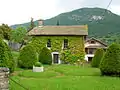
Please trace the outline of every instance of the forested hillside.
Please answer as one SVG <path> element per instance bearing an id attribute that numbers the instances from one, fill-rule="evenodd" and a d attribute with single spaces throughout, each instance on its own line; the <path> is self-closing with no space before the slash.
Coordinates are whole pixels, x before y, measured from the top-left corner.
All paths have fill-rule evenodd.
<path id="1" fill-rule="evenodd" d="M 106 41 L 106 42 L 111 43 L 111 41 L 116 41 L 116 35 L 118 36 L 120 32 L 120 16 L 117 15 L 108 10 L 107 10 L 100 8 L 80 8 L 82 9 L 78 9 L 70 12 L 63 13 L 59 15 L 49 19 L 45 20 L 44 21 L 44 25 L 56 25 L 58 21 L 59 23 L 59 25 L 80 25 L 87 24 L 89 28 L 89 37 L 94 37 L 99 38 Z M 30 23 L 23 23 L 25 24 L 20 24 L 28 28 Z M 15 27 L 19 25 L 14 25 L 10 27 L 16 28 Z M 36 26 L 37 25 L 37 21 L 35 21 Z M 114 36 L 114 40 L 113 38 Z M 112 40 L 109 40 L 110 39 Z"/>

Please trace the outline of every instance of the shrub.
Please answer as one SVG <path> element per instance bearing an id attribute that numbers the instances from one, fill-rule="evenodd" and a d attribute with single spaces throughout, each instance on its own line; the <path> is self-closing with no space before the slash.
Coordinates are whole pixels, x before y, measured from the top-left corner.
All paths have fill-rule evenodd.
<path id="1" fill-rule="evenodd" d="M 39 55 L 39 61 L 43 64 L 47 64 L 51 65 L 52 63 L 52 56 L 50 50 L 45 47 L 41 50 L 41 51 Z"/>
<path id="2" fill-rule="evenodd" d="M 25 46 L 20 52 L 20 55 L 18 59 L 18 63 L 19 67 L 24 68 L 28 68 L 26 69 L 32 68 L 35 63 L 36 61 L 37 63 L 37 53 L 35 51 L 34 47 L 30 45 Z"/>
<path id="3" fill-rule="evenodd" d="M 97 49 L 95 53 L 95 55 L 92 60 L 91 66 L 94 67 L 98 68 L 101 60 L 104 54 L 104 50 L 102 49 Z"/>
<path id="4" fill-rule="evenodd" d="M 38 62 L 37 61 L 34 65 L 34 66 L 39 67 L 43 66 L 42 65 L 42 63 Z"/>
<path id="5" fill-rule="evenodd" d="M 116 75 L 114 76 L 120 75 L 120 45 L 118 44 L 113 44 L 110 46 L 109 47 L 106 52 L 103 58 L 100 63 L 100 68 L 102 76 L 103 75 L 107 75 L 111 76 Z"/>
<path id="6" fill-rule="evenodd" d="M 10 70 L 10 72 L 13 72 L 15 67 L 15 63 L 13 59 L 13 56 L 12 56 L 10 48 L 9 48 L 5 42 L 1 39 L 0 40 L 0 67 L 8 67 Z"/>

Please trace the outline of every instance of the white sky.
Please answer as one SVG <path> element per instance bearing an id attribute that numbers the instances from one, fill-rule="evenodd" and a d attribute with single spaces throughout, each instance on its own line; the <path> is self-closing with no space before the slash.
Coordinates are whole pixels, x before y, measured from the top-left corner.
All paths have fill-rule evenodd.
<path id="1" fill-rule="evenodd" d="M 108 4 L 110 0 L 0 0 L 0 24 L 4 23 L 9 25 L 18 24 L 22 23 L 29 22 L 32 16 L 35 19 L 33 20 L 42 19 L 47 19 L 57 15 L 63 12 L 67 12 L 72 10 L 84 7 L 99 7 L 106 8 L 106 7 Z M 120 0 L 113 0 L 113 1 L 110 7 L 109 8 L 111 11 L 115 13 L 120 15 Z"/>

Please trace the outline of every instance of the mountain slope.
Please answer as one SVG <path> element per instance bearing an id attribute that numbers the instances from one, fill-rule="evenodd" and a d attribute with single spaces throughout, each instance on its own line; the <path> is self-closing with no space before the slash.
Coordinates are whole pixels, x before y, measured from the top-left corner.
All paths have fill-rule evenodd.
<path id="1" fill-rule="evenodd" d="M 57 21 L 59 21 L 59 24 L 62 25 L 80 25 L 87 24 L 89 27 L 89 36 L 100 37 L 105 36 L 109 34 L 112 34 L 120 32 L 120 16 L 117 15 L 112 13 L 113 12 L 100 8 L 80 8 L 82 9 L 78 9 L 70 12 L 64 13 L 63 13 L 50 19 L 45 20 L 44 23 L 46 25 L 56 25 Z M 24 23 L 26 24 L 20 24 L 27 27 L 29 26 L 29 23 Z M 15 25 L 13 26 L 11 26 L 15 28 L 17 26 Z M 37 21 L 35 21 L 36 26 L 37 25 Z"/>

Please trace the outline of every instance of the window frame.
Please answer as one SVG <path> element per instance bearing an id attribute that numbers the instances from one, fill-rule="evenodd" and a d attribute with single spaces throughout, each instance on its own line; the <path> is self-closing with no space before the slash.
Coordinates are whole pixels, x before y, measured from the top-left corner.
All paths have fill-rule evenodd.
<path id="1" fill-rule="evenodd" d="M 68 39 L 64 39 L 63 48 L 66 49 L 68 48 Z"/>
<path id="2" fill-rule="evenodd" d="M 51 39 L 48 39 L 47 42 L 47 47 L 50 48 L 51 48 Z"/>

